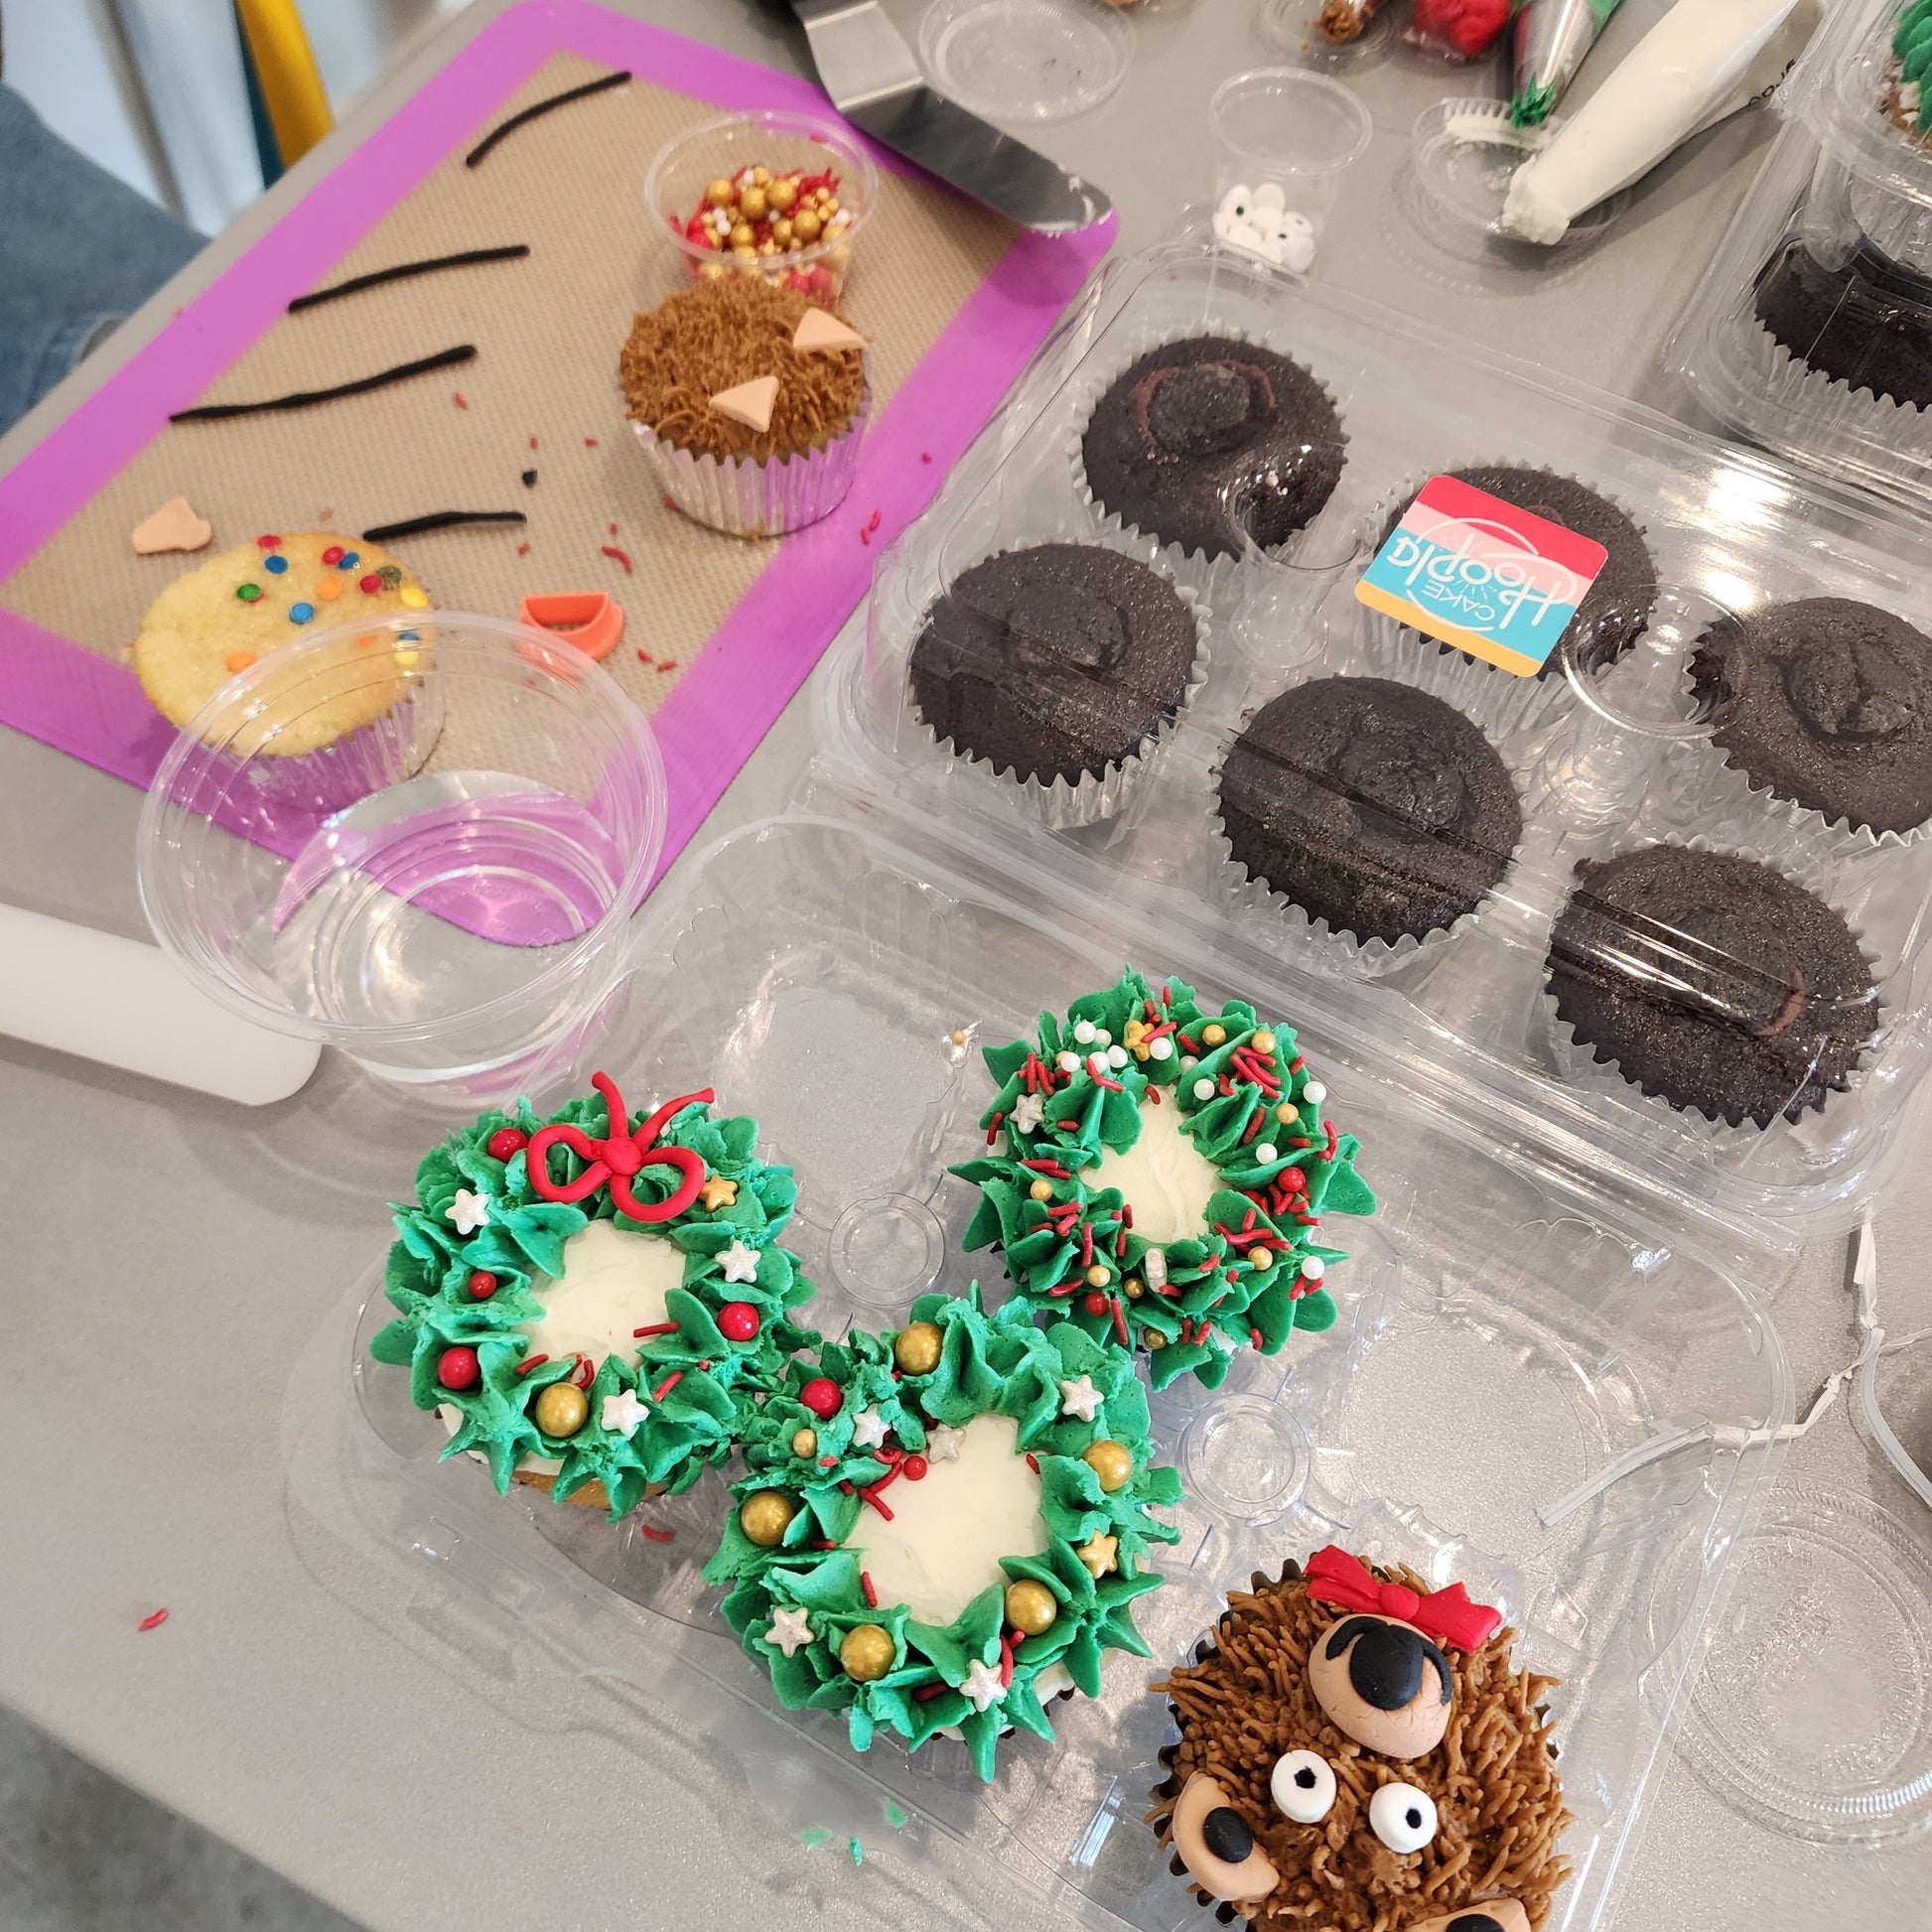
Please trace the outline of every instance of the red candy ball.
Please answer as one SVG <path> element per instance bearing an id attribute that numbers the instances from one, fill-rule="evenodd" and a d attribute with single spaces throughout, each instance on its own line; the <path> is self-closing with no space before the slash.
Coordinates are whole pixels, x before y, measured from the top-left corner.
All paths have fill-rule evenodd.
<path id="1" fill-rule="evenodd" d="M 808 1381 L 800 1391 L 799 1399 L 803 1406 L 822 1419 L 828 1419 L 838 1413 L 842 1405 L 842 1394 L 837 1385 L 827 1378 L 819 1377 Z"/>
<path id="2" fill-rule="evenodd" d="M 904 1456 L 899 1463 L 900 1473 L 909 1480 L 916 1481 L 922 1479 L 928 1472 L 928 1462 L 924 1456 L 916 1453 Z"/>
<path id="3" fill-rule="evenodd" d="M 345 553 L 344 547 L 340 545 L 332 545 L 324 550 L 321 560 L 324 565 L 335 565 L 340 563 Z"/>
<path id="4" fill-rule="evenodd" d="M 1090 1291 L 1083 1299 L 1083 1307 L 1087 1314 L 1097 1316 L 1107 1313 L 1108 1298 L 1099 1291 Z"/>
<path id="5" fill-rule="evenodd" d="M 444 1387 L 458 1391 L 468 1390 L 478 1385 L 481 1379 L 481 1365 L 477 1351 L 473 1347 L 458 1345 L 445 1350 L 438 1362 L 438 1380 Z"/>
<path id="6" fill-rule="evenodd" d="M 489 1157 L 500 1162 L 506 1162 L 526 1145 L 528 1137 L 518 1129 L 511 1127 L 504 1127 L 491 1134 L 484 1145 Z"/>
<path id="7" fill-rule="evenodd" d="M 479 1301 L 486 1300 L 493 1295 L 498 1286 L 498 1278 L 492 1273 L 481 1269 L 472 1272 L 468 1279 L 468 1289 L 473 1298 Z"/>
<path id="8" fill-rule="evenodd" d="M 372 595 L 382 590 L 382 581 L 379 576 L 372 574 L 361 576 L 358 582 L 358 588 L 362 593 Z"/>
<path id="9" fill-rule="evenodd" d="M 722 1334 L 732 1341 L 747 1341 L 756 1336 L 759 1328 L 759 1316 L 756 1308 L 745 1302 L 732 1302 L 723 1306 L 716 1321 Z"/>

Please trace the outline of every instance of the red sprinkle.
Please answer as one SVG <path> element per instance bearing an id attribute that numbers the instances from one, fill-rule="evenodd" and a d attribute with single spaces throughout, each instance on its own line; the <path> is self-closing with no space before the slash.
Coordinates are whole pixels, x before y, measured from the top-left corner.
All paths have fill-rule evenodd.
<path id="1" fill-rule="evenodd" d="M 568 1379 L 576 1384 L 581 1390 L 588 1391 L 595 1380 L 597 1369 L 590 1357 L 580 1351 L 577 1357 L 576 1365 Z"/>
<path id="2" fill-rule="evenodd" d="M 584 438 L 584 447 L 598 447 L 598 439 L 594 436 L 588 436 Z"/>
<path id="3" fill-rule="evenodd" d="M 1262 1349 L 1264 1344 L 1264 1339 L 1258 1327 L 1250 1326 L 1249 1337 L 1251 1345 L 1258 1351 Z"/>
<path id="4" fill-rule="evenodd" d="M 633 567 L 631 559 L 623 549 L 611 545 L 601 546 L 601 553 L 620 562 L 627 574 L 633 574 Z"/>
<path id="5" fill-rule="evenodd" d="M 656 669 L 661 673 L 667 673 L 678 669 L 678 661 L 674 659 L 657 660 Z"/>
<path id="6" fill-rule="evenodd" d="M 661 1403 L 667 1395 L 682 1378 L 683 1371 L 679 1370 L 671 1373 L 653 1392 L 652 1397 L 653 1401 Z"/>
<path id="7" fill-rule="evenodd" d="M 1035 1456 L 1032 1452 L 1028 1452 L 1025 1457 L 1030 1468 L 1035 1475 L 1039 1473 L 1038 1463 Z"/>
<path id="8" fill-rule="evenodd" d="M 1005 1116 L 1003 1111 L 995 1110 L 990 1120 L 986 1135 L 986 1144 L 991 1146 L 1002 1128 Z"/>
<path id="9" fill-rule="evenodd" d="M 876 1589 L 868 1573 L 862 1570 L 860 1579 L 863 1595 L 868 1607 L 876 1608 L 878 1604 Z"/>
<path id="10" fill-rule="evenodd" d="M 864 1501 L 872 1505 L 885 1520 L 894 1520 L 894 1512 L 882 1501 L 877 1496 L 875 1492 L 878 1487 L 883 1485 L 884 1477 L 881 1484 L 868 1489 L 860 1489 L 858 1493 Z"/>
<path id="11" fill-rule="evenodd" d="M 635 655 L 638 660 L 647 664 L 653 661 L 645 649 L 638 647 L 635 652 Z"/>
<path id="12" fill-rule="evenodd" d="M 136 1626 L 138 1631 L 146 1632 L 157 1628 L 169 1618 L 170 1612 L 165 1606 L 157 1609 L 141 1620 Z"/>
<path id="13" fill-rule="evenodd" d="M 1123 1348 L 1132 1347 L 1119 1298 L 1115 1297 L 1108 1297 L 1108 1308 L 1118 1341 Z"/>
<path id="14" fill-rule="evenodd" d="M 642 1535 L 655 1542 L 666 1543 L 674 1539 L 674 1531 L 640 1523 L 637 1526 Z"/>
<path id="15" fill-rule="evenodd" d="M 1001 1682 L 1003 1687 L 1011 1687 L 1014 1667 L 1013 1646 L 1013 1632 L 1003 1631 L 1000 1638 L 1001 1658 Z"/>
<path id="16" fill-rule="evenodd" d="M 618 534 L 619 526 L 615 521 L 609 523 L 608 528 L 608 533 L 614 536 Z"/>
<path id="17" fill-rule="evenodd" d="M 463 394 L 459 392 L 453 392 L 453 400 L 457 407 L 468 411 L 469 405 Z"/>
<path id="18" fill-rule="evenodd" d="M 548 1362 L 551 1358 L 546 1354 L 539 1354 L 527 1359 L 516 1368 L 516 1374 L 520 1377 L 528 1374 L 538 1367 Z"/>
<path id="19" fill-rule="evenodd" d="M 517 547 L 517 554 L 520 555 L 526 554 L 530 548 L 530 543 L 526 540 L 519 543 Z"/>
<path id="20" fill-rule="evenodd" d="M 871 531 L 878 531 L 882 521 L 882 512 L 876 508 L 867 527 Z"/>
<path id="21" fill-rule="evenodd" d="M 862 545 L 870 546 L 871 534 L 870 529 L 866 527 L 862 527 L 860 534 Z"/>
<path id="22" fill-rule="evenodd" d="M 538 448 L 538 440 L 537 436 L 533 434 L 528 438 L 528 447 L 533 451 Z"/>
<path id="23" fill-rule="evenodd" d="M 950 1687 L 943 1682 L 918 1687 L 912 1694 L 913 1700 L 920 1703 L 928 1702 L 944 1694 Z"/>
<path id="24" fill-rule="evenodd" d="M 669 1320 L 632 1329 L 633 1338 L 643 1338 L 677 1331 L 679 1323 Z"/>

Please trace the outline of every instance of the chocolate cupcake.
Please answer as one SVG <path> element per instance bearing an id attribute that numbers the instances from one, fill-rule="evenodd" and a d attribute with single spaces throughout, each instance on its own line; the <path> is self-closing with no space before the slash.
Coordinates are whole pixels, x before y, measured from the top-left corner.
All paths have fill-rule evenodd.
<path id="1" fill-rule="evenodd" d="M 1342 473 L 1345 439 L 1336 410 L 1318 380 L 1299 362 L 1258 345 L 1221 336 L 1201 336 L 1167 344 L 1141 356 L 1102 393 L 1082 434 L 1079 452 L 1086 489 L 1101 509 L 1131 528 L 1211 560 L 1239 555 L 1244 533 L 1264 548 L 1279 545 L 1313 519 L 1330 497 Z"/>
<path id="2" fill-rule="evenodd" d="M 1857 938 L 1836 911 L 1804 888 L 1755 860 L 1662 843 L 1577 867 L 1580 882 L 1558 921 L 1548 957 L 1549 985 L 1559 1021 L 1643 1092 L 1736 1127 L 1748 1118 L 1761 1128 L 1823 1106 L 1827 1093 L 1846 1088 L 1876 1027 L 1877 993 Z"/>
<path id="3" fill-rule="evenodd" d="M 1852 827 L 1904 835 L 1932 819 L 1932 638 L 1892 614 L 1856 600 L 1818 597 L 1770 607 L 1716 622 L 1700 640 L 1691 665 L 1694 688 L 1713 726 L 1713 742 L 1753 785 Z"/>
<path id="4" fill-rule="evenodd" d="M 1022 783 L 1041 787 L 1076 815 L 1072 792 L 1086 817 L 1100 816 L 1119 802 L 1117 780 L 1173 722 L 1204 674 L 1205 648 L 1198 611 L 1166 577 L 1116 550 L 1095 544 L 1052 543 L 998 554 L 965 570 L 929 609 L 910 652 L 908 672 L 912 700 L 934 739 Z"/>
<path id="5" fill-rule="evenodd" d="M 1757 321 L 1787 352 L 1808 368 L 1874 396 L 1917 408 L 1932 403 L 1932 283 L 1863 241 L 1840 266 L 1829 266 L 1818 259 L 1802 237 L 1793 236 L 1779 247 L 1759 273 L 1752 300 Z"/>
<path id="6" fill-rule="evenodd" d="M 1604 567 L 1586 594 L 1537 676 L 1561 675 L 1565 657 L 1574 658 L 1581 669 L 1593 671 L 1621 656 L 1644 630 L 1657 596 L 1658 576 L 1641 530 L 1622 509 L 1574 478 L 1534 466 L 1482 465 L 1439 473 L 1601 544 L 1607 553 Z M 1378 550 L 1387 540 L 1415 497 L 1411 490 L 1387 513 L 1375 542 Z"/>
<path id="7" fill-rule="evenodd" d="M 1392 946 L 1406 937 L 1419 939 L 1472 911 L 1502 877 L 1522 834 L 1522 812 L 1510 773 L 1477 725 L 1451 706 L 1409 685 L 1371 677 L 1331 677 L 1290 689 L 1261 709 L 1229 752 L 1219 779 L 1220 820 L 1233 859 L 1253 880 L 1338 932 Z"/>

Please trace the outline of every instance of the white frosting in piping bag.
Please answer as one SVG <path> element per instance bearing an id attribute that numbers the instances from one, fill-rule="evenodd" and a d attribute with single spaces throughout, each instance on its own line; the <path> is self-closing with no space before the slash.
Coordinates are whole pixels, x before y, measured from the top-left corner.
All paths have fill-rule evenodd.
<path id="1" fill-rule="evenodd" d="M 1791 52 L 1777 32 L 1797 9 L 1811 13 L 1810 0 L 1678 0 L 1542 151 L 1516 172 L 1501 214 L 1504 230 L 1534 242 L 1554 245 L 1580 214 L 1645 175 L 1690 136 L 1736 110 L 1781 73 Z"/>

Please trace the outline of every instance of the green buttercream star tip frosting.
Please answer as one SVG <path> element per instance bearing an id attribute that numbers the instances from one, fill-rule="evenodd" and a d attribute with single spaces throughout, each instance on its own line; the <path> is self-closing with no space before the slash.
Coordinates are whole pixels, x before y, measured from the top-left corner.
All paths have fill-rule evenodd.
<path id="1" fill-rule="evenodd" d="M 790 1170 L 758 1159 L 756 1120 L 712 1117 L 710 1092 L 682 1097 L 646 1117 L 628 1115 L 614 1084 L 598 1074 L 598 1092 L 541 1118 L 525 1103 L 483 1116 L 423 1158 L 411 1200 L 391 1208 L 398 1236 L 386 1261 L 384 1292 L 397 1313 L 370 1342 L 377 1362 L 409 1369 L 415 1406 L 455 1421 L 444 1456 L 477 1452 L 503 1493 L 518 1471 L 547 1478 L 559 1503 L 598 1484 L 614 1522 L 652 1492 L 686 1490 L 708 1466 L 724 1463 L 760 1397 L 782 1385 L 785 1362 L 819 1340 L 791 1317 L 813 1295 L 812 1285 L 780 1240 L 797 1192 Z M 640 1269 L 664 1283 L 661 1311 L 641 1309 L 627 1347 L 545 1350 L 531 1339 L 555 1285 L 568 1287 L 571 1243 L 593 1230 L 584 1263 L 622 1270 L 632 1241 Z"/>
<path id="2" fill-rule="evenodd" d="M 1046 1706 L 1065 1687 L 1098 1696 L 1102 1656 L 1113 1648 L 1148 1655 L 1131 1617 L 1132 1600 L 1160 1585 L 1150 1557 L 1180 1532 L 1151 1512 L 1179 1502 L 1178 1475 L 1154 1463 L 1146 1393 L 1129 1354 L 1101 1343 L 1067 1320 L 1039 1328 L 1017 1303 L 989 1315 L 976 1286 L 963 1299 L 930 1294 L 915 1301 L 901 1329 L 853 1333 L 809 1359 L 792 1358 L 747 1424 L 742 1445 L 747 1472 L 733 1487 L 734 1508 L 704 1578 L 729 1588 L 722 1611 L 750 1654 L 766 1664 L 781 1705 L 842 1713 L 853 1747 L 866 1750 L 881 1726 L 898 1732 L 914 1750 L 942 1730 L 961 1737 L 981 1778 L 992 1779 L 1000 1737 L 1020 1728 L 1052 1737 Z M 1037 1519 L 1026 1551 L 1007 1556 L 947 1621 L 923 1620 L 874 1586 L 866 1558 L 868 1527 L 891 1519 L 928 1525 L 937 1549 L 977 1499 L 960 1455 L 976 1423 L 992 1416 L 1011 1422 L 1013 1449 L 1037 1477 Z"/>
<path id="3" fill-rule="evenodd" d="M 950 1170 L 981 1190 L 963 1245 L 1000 1248 L 1019 1304 L 1040 1321 L 1069 1323 L 1097 1342 L 1146 1348 L 1157 1391 L 1186 1373 L 1217 1387 L 1240 1348 L 1276 1354 L 1295 1329 L 1325 1330 L 1336 1317 L 1325 1275 L 1347 1255 L 1319 1238 L 1324 1215 L 1374 1213 L 1375 1196 L 1354 1169 L 1359 1144 L 1326 1117 L 1326 1090 L 1306 1065 L 1290 1027 L 1259 1021 L 1250 1005 L 1234 1001 L 1213 1014 L 1176 978 L 1155 987 L 1129 966 L 1115 986 L 1077 998 L 1064 1016 L 1042 1014 L 1035 1037 L 983 1049 L 997 1095 L 981 1119 L 990 1152 Z M 1153 1189 L 1137 1203 L 1122 1192 L 1120 1160 L 1151 1134 L 1135 1183 Z"/>

